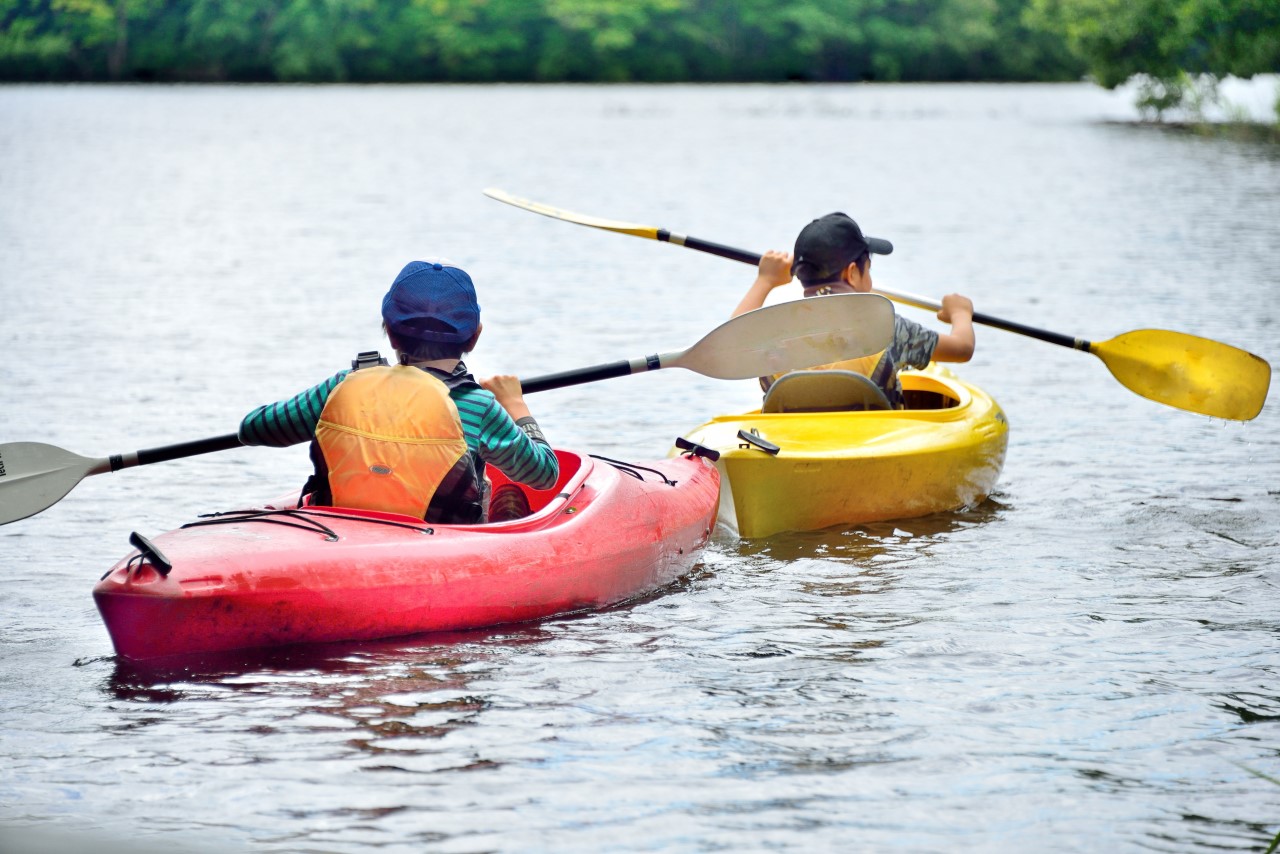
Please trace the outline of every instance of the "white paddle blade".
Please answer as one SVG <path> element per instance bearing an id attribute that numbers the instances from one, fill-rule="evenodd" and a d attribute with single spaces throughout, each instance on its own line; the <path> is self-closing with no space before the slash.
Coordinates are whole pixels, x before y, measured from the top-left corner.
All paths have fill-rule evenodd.
<path id="1" fill-rule="evenodd" d="M 48 444 L 29 442 L 0 444 L 0 526 L 38 513 L 60 500 L 84 477 L 100 470 L 104 461 L 90 459 Z"/>
<path id="2" fill-rule="evenodd" d="M 829 364 L 837 361 L 873 355 L 889 348 L 894 332 L 894 310 L 891 302 L 883 296 L 872 294 L 842 294 L 808 298 L 763 308 L 740 315 L 714 330 L 689 349 L 669 361 L 663 356 L 664 366 L 680 366 L 717 379 L 746 379 Z"/>

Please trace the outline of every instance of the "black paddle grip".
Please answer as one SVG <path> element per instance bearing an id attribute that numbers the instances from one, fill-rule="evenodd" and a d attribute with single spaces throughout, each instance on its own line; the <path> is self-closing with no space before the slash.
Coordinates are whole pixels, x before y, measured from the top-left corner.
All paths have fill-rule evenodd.
<path id="1" fill-rule="evenodd" d="M 732 247 L 692 237 L 684 236 L 682 245 L 688 248 L 756 266 L 760 260 L 760 255 Z"/>
<path id="2" fill-rule="evenodd" d="M 590 367 L 572 370 L 521 380 L 522 393 L 531 393 L 628 375 L 634 372 L 630 361 L 620 361 Z"/>
<path id="3" fill-rule="evenodd" d="M 137 466 L 236 448 L 242 444 L 236 433 L 226 435 L 137 451 Z"/>
<path id="4" fill-rule="evenodd" d="M 973 316 L 973 322 L 1034 338 L 1045 342 L 1089 352 L 1089 341 L 1079 341 L 1074 337 L 1060 333 L 1042 329 L 984 314 L 975 312 Z"/>

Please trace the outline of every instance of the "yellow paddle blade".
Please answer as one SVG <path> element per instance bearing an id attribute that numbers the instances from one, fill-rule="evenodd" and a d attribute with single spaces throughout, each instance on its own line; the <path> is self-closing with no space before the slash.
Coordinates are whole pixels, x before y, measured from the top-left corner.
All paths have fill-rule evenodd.
<path id="1" fill-rule="evenodd" d="M 1144 329 L 1129 332 L 1103 342 L 1090 344 L 1089 351 L 1101 359 L 1116 379 L 1132 391 L 1151 400 L 1177 408 L 1214 417 L 1236 420 L 1250 420 L 1260 413 L 1268 392 L 1271 370 L 1267 362 L 1254 354 L 1220 342 L 1174 331 Z"/>
<path id="2" fill-rule="evenodd" d="M 552 218 L 605 230 L 657 240 L 659 228 L 600 218 L 574 212 L 518 197 L 496 188 L 489 188 L 482 191 L 486 196 L 504 203 Z"/>

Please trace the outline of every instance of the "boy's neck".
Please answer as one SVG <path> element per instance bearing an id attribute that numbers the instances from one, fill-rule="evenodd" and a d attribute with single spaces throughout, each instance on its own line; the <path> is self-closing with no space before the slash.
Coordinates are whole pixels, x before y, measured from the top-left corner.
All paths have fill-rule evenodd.
<path id="1" fill-rule="evenodd" d="M 804 287 L 804 298 L 823 295 L 853 293 L 858 292 L 849 284 L 842 281 L 831 282 Z"/>
<path id="2" fill-rule="evenodd" d="M 462 360 L 457 358 L 452 358 L 429 360 L 416 360 L 402 355 L 400 360 L 401 364 L 412 367 L 436 369 L 447 374 L 451 373 Z"/>

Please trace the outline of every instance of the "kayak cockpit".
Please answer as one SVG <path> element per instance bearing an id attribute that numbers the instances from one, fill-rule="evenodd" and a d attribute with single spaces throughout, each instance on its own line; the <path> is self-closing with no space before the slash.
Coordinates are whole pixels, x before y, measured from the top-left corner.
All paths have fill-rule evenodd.
<path id="1" fill-rule="evenodd" d="M 899 374 L 903 389 L 903 394 L 906 410 L 940 410 L 968 406 L 972 399 L 972 394 L 964 385 L 956 381 L 949 371 L 942 369 L 931 363 L 929 367 L 923 371 L 904 371 Z"/>
<path id="2" fill-rule="evenodd" d="M 555 453 L 559 464 L 559 474 L 555 486 L 544 490 L 534 489 L 525 484 L 513 482 L 504 474 L 492 466 L 486 466 L 486 476 L 490 482 L 489 526 L 533 518 L 556 512 L 584 483 L 595 464 L 591 458 L 574 452 L 557 449 Z"/>

